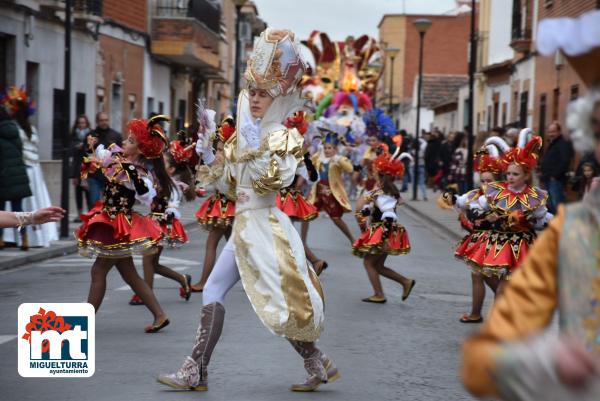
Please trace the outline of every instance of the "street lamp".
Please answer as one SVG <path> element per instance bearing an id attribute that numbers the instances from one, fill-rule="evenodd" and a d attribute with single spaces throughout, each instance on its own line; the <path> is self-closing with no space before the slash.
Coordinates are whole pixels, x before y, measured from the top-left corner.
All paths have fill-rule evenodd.
<path id="1" fill-rule="evenodd" d="M 232 96 L 232 108 L 234 115 L 237 115 L 237 96 L 239 92 L 240 59 L 241 57 L 241 41 L 240 37 L 241 25 L 241 11 L 242 7 L 246 4 L 247 0 L 233 0 L 236 10 L 236 45 L 235 58 L 234 81 L 234 90 Z"/>
<path id="2" fill-rule="evenodd" d="M 65 19 L 64 23 L 65 33 L 64 64 L 64 94 L 63 98 L 64 118 L 62 143 L 63 147 L 62 158 L 61 181 L 61 206 L 66 212 L 64 217 L 61 221 L 60 228 L 60 237 L 63 238 L 69 237 L 69 165 L 69 161 L 71 142 L 71 134 L 69 131 L 70 118 L 71 76 L 71 40 L 72 8 L 73 0 L 65 0 Z"/>
<path id="3" fill-rule="evenodd" d="M 393 89 L 394 67 L 394 61 L 397 54 L 399 53 L 400 49 L 396 48 L 386 48 L 385 53 L 389 55 L 391 60 L 390 77 L 389 93 L 390 99 L 389 97 L 388 114 L 393 117 L 392 115 L 393 111 Z"/>
<path id="4" fill-rule="evenodd" d="M 413 194 L 413 200 L 417 200 L 417 195 L 419 176 L 419 172 L 418 168 L 419 164 L 419 154 L 420 144 L 419 140 L 420 128 L 420 115 L 421 99 L 423 67 L 423 43 L 425 34 L 432 24 L 431 20 L 422 18 L 414 21 L 414 25 L 418 32 L 420 37 L 419 60 L 419 69 L 417 93 L 417 112 L 416 123 L 415 144 L 414 171 Z"/>
<path id="5" fill-rule="evenodd" d="M 471 21 L 469 69 L 469 99 L 468 122 L 467 126 L 468 144 L 467 167 L 467 187 L 469 190 L 473 188 L 473 161 L 474 155 L 473 151 L 474 141 L 474 126 L 473 122 L 474 118 L 474 79 L 476 67 L 477 47 L 477 38 L 475 24 L 476 12 L 476 8 L 475 0 L 472 0 Z"/>

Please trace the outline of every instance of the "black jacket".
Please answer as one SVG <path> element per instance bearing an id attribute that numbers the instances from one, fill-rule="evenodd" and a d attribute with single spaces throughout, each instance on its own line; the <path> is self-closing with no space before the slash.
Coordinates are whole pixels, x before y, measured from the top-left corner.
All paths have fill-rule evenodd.
<path id="1" fill-rule="evenodd" d="M 562 182 L 566 182 L 566 175 L 569 170 L 574 153 L 572 144 L 561 136 L 560 136 L 551 142 L 541 159 L 540 166 L 541 176 L 542 180 L 548 182 L 551 178 Z"/>
<path id="2" fill-rule="evenodd" d="M 17 125 L 13 120 L 6 119 L 0 121 L 0 202 L 23 199 L 32 195 L 29 184 L 26 166 L 23 160 L 22 151 L 22 143 L 19 134 L 19 129 Z"/>

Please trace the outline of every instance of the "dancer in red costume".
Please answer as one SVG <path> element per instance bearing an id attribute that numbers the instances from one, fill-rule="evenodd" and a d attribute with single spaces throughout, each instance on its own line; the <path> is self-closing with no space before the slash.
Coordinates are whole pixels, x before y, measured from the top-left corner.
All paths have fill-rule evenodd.
<path id="1" fill-rule="evenodd" d="M 154 333 L 169 325 L 169 319 L 160 306 L 151 289 L 136 272 L 131 255 L 154 253 L 162 237 L 162 231 L 159 225 L 148 216 L 143 216 L 132 210 L 136 200 L 149 206 L 156 194 L 153 179 L 146 166 L 151 164 L 154 168 L 163 163 L 162 154 L 167 142 L 159 122 L 169 120 L 163 116 L 156 116 L 148 121 L 144 120 L 131 120 L 128 125 L 129 135 L 122 149 L 114 145 L 107 149 L 101 144 L 95 150 L 95 157 L 85 161 L 84 171 L 100 168 L 107 181 L 104 197 L 87 214 L 82 216 L 83 223 L 75 233 L 81 254 L 88 256 L 97 255 L 91 270 L 92 279 L 88 300 L 98 312 L 106 290 L 106 275 L 115 264 L 123 278 L 139 296 L 154 316 L 153 324 L 145 328 L 145 332 Z M 90 137 L 89 144 L 92 148 L 96 145 L 96 138 Z"/>
<path id="2" fill-rule="evenodd" d="M 454 198 L 454 192 L 446 192 L 438 203 L 443 208 L 450 208 L 454 202 L 454 208 L 458 211 L 460 224 L 469 233 L 461 240 L 455 251 L 455 256 L 463 261 L 478 245 L 481 239 L 492 227 L 492 223 L 486 219 L 490 212 L 483 212 L 479 206 L 479 198 L 485 194 L 488 184 L 498 181 L 502 174 L 498 148 L 493 145 L 495 138 L 490 138 L 486 143 L 486 148 L 477 154 L 477 168 L 480 175 L 480 187 Z M 470 314 L 463 314 L 459 321 L 463 323 L 483 323 L 482 310 L 485 297 L 486 284 L 496 293 L 499 281 L 497 277 L 485 276 L 472 269 L 471 273 L 472 289 L 472 308 Z"/>
<path id="3" fill-rule="evenodd" d="M 154 275 L 157 274 L 175 281 L 180 284 L 179 293 L 180 297 L 188 301 L 191 294 L 191 276 L 181 274 L 164 265 L 160 264 L 160 257 L 164 246 L 176 248 L 189 241 L 180 219 L 179 205 L 183 199 L 190 201 L 195 199 L 195 193 L 193 185 L 193 177 L 188 164 L 193 154 L 193 145 L 184 147 L 180 141 L 173 141 L 170 146 L 169 151 L 164 153 L 164 167 L 160 166 L 152 172 L 156 184 L 157 193 L 151 205 L 150 217 L 159 224 L 163 233 L 163 238 L 157 252 L 143 256 L 144 279 L 149 286 L 153 288 Z M 129 303 L 133 305 L 141 305 L 144 301 L 135 293 Z"/>
<path id="4" fill-rule="evenodd" d="M 215 188 L 215 193 L 202 203 L 196 214 L 197 221 L 209 232 L 205 248 L 205 254 L 202 274 L 200 280 L 191 286 L 192 292 L 202 292 L 205 284 L 213 269 L 216 260 L 218 243 L 224 236 L 227 241 L 231 233 L 235 212 L 235 194 L 231 194 L 228 187 L 224 186 L 218 175 L 211 171 L 205 166 L 201 166 L 198 172 L 198 176 L 204 185 L 214 184 Z M 217 129 L 217 133 L 216 144 L 218 164 L 224 164 L 223 146 L 235 135 L 235 122 L 232 117 L 228 117 L 223 120 L 221 124 Z M 222 168 L 218 168 L 214 171 L 222 171 Z"/>
<path id="5" fill-rule="evenodd" d="M 547 211 L 546 204 L 548 197 L 547 192 L 530 184 L 532 171 L 537 165 L 537 153 L 541 147 L 541 137 L 534 137 L 527 143 L 527 138 L 531 133 L 531 129 L 525 129 L 520 132 L 518 146 L 511 150 L 505 142 L 503 145 L 505 152 L 500 161 L 507 180 L 488 184 L 485 192 L 477 201 L 476 206 L 492 225 L 491 229 L 484 232 L 473 246 L 461 251 L 462 258 L 473 267 L 474 271 L 499 280 L 497 290 L 500 294 L 506 281 L 510 279 L 510 275 L 520 266 L 536 236 L 535 230 L 544 228 L 553 216 Z"/>
<path id="6" fill-rule="evenodd" d="M 370 282 L 374 290 L 374 295 L 364 299 L 362 302 L 383 303 L 387 301 L 381 284 L 380 275 L 397 282 L 403 286 L 403 301 L 407 299 L 417 281 L 407 278 L 385 266 L 385 261 L 389 255 L 404 255 L 410 251 L 410 242 L 405 228 L 398 222 L 395 210 L 400 198 L 400 194 L 394 183 L 395 180 L 402 177 L 404 173 L 404 165 L 396 156 L 388 153 L 382 153 L 373 160 L 373 166 L 376 181 L 374 189 L 365 196 L 366 203 L 360 211 L 362 235 L 353 243 L 353 253 L 357 256 L 364 258 L 364 264 Z"/>
<path id="7" fill-rule="evenodd" d="M 279 191 L 276 201 L 277 207 L 292 219 L 292 221 L 301 221 L 301 237 L 307 258 L 311 263 L 318 276 L 328 267 L 327 262 L 318 258 L 308 246 L 306 236 L 308 232 L 308 223 L 318 217 L 319 213 L 317 208 L 305 198 L 302 189 L 305 185 L 312 185 L 319 180 L 319 175 L 313 164 L 307 149 L 310 145 L 305 142 L 303 164 L 298 166 L 294 180 L 291 185 Z M 296 128 L 303 137 L 308 129 L 309 122 L 305 119 L 305 112 L 296 112 L 286 120 L 285 125 L 288 128 Z"/>

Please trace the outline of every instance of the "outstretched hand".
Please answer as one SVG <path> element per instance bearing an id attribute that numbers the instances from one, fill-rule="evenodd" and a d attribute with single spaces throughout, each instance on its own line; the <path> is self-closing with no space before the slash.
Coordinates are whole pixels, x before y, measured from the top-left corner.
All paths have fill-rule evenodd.
<path id="1" fill-rule="evenodd" d="M 43 208 L 36 210 L 33 214 L 33 224 L 42 224 L 50 222 L 57 222 L 61 220 L 65 214 L 65 210 L 59 207 L 50 206 L 52 207 Z"/>

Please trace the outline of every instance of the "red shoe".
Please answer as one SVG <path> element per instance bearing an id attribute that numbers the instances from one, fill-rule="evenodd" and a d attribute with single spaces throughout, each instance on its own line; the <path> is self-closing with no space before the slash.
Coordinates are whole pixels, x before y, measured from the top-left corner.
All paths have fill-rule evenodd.
<path id="1" fill-rule="evenodd" d="M 165 318 L 163 321 L 158 324 L 154 325 L 150 325 L 145 327 L 145 332 L 148 333 L 156 333 L 168 325 L 169 325 L 170 322 L 168 318 Z"/>
<path id="2" fill-rule="evenodd" d="M 134 294 L 129 302 L 130 305 L 144 305 L 144 303 L 141 299 L 137 294 Z"/>
<path id="3" fill-rule="evenodd" d="M 185 285 L 179 289 L 179 296 L 187 301 L 190 299 L 192 291 L 191 288 L 191 276 L 186 274 L 185 276 L 184 274 L 185 280 Z"/>

